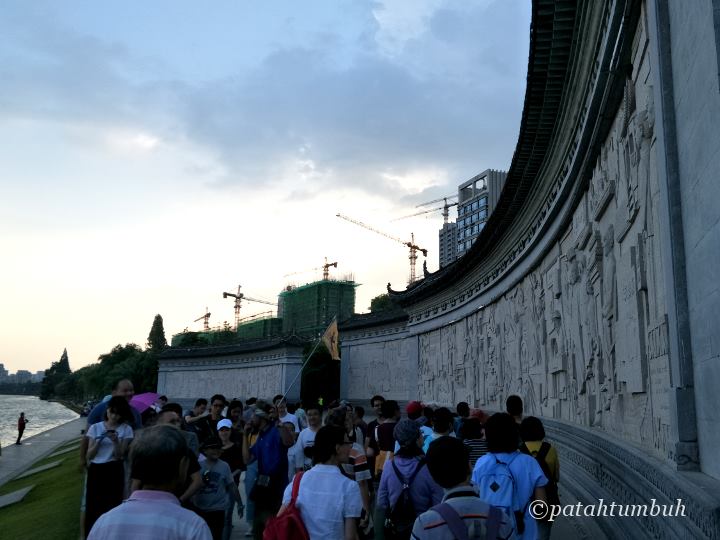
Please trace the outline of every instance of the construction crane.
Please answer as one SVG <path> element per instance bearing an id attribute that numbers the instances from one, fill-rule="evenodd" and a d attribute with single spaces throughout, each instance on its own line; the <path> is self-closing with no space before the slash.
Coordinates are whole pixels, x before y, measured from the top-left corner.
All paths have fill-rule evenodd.
<path id="1" fill-rule="evenodd" d="M 449 214 L 449 208 L 458 205 L 458 202 L 448 203 L 448 199 L 456 198 L 458 195 L 452 195 L 417 205 L 416 208 L 419 208 L 440 202 L 444 202 L 443 206 L 430 209 L 426 209 L 415 213 L 397 218 L 392 221 L 396 221 L 429 213 L 442 210 L 444 224 L 448 224 Z"/>
<path id="2" fill-rule="evenodd" d="M 359 221 L 338 213 L 335 216 L 362 227 L 400 243 L 408 247 L 409 251 L 410 270 L 408 284 L 410 285 L 416 281 L 416 269 L 417 253 L 418 251 L 422 252 L 423 256 L 427 257 L 427 250 L 415 244 L 414 233 L 411 233 L 411 238 L 409 242 L 381 231 Z"/>
<path id="3" fill-rule="evenodd" d="M 201 320 L 203 320 L 203 330 L 207 332 L 208 330 L 209 332 L 209 319 L 211 315 L 211 314 L 206 306 L 206 311 L 204 315 L 194 320 L 193 322 L 197 322 Z"/>
<path id="4" fill-rule="evenodd" d="M 236 298 L 235 299 L 234 307 L 235 323 L 236 328 L 240 321 L 240 314 L 241 304 L 242 300 L 245 300 L 275 306 L 278 304 L 265 300 L 257 299 L 244 295 L 241 291 L 241 287 L 242 286 L 238 285 L 237 293 L 223 292 L 223 299 L 230 297 Z"/>
<path id="5" fill-rule="evenodd" d="M 327 257 L 325 257 L 325 262 L 322 266 L 302 271 L 290 273 L 283 276 L 284 277 L 289 277 L 291 276 L 305 273 L 319 270 L 323 270 L 323 280 L 329 280 L 329 268 L 333 267 L 337 268 L 338 262 L 327 263 Z"/>

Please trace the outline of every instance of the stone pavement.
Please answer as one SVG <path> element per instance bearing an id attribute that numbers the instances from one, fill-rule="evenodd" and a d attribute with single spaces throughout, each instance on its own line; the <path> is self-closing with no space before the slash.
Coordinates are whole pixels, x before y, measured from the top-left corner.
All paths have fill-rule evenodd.
<path id="1" fill-rule="evenodd" d="M 14 504 L 23 500 L 26 495 L 35 487 L 35 485 L 31 485 L 11 493 L 4 495 L 0 496 L 0 508 Z"/>
<path id="2" fill-rule="evenodd" d="M 23 440 L 23 445 L 11 445 L 3 448 L 0 458 L 0 486 L 19 475 L 31 467 L 36 462 L 50 455 L 61 445 L 73 440 L 79 440 L 86 423 L 86 418 L 79 418 L 54 428 Z"/>

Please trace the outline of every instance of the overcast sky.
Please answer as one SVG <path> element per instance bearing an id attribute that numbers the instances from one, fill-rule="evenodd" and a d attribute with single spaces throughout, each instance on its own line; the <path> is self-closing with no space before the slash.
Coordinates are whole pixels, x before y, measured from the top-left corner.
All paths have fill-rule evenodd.
<path id="1" fill-rule="evenodd" d="M 406 247 L 334 217 L 338 211 L 401 238 L 411 237 L 428 250 L 428 268 L 437 269 L 440 213 L 397 221 L 393 219 L 416 211 L 415 205 L 458 191 L 456 186 L 486 168 L 508 169 L 516 142 L 525 88 L 531 4 L 529 0 L 239 1 L 126 0 L 122 2 L 7 0 L 0 17 L 0 361 L 9 369 L 43 370 L 67 348 L 73 370 L 88 364 L 120 342 L 145 344 L 155 313 L 163 315 L 167 338 L 185 328 L 201 329 L 196 319 L 209 307 L 211 326 L 233 321 L 233 303 L 221 296 L 241 284 L 246 295 L 273 300 L 287 283 L 301 284 L 320 277 L 320 271 L 283 277 L 322 265 L 325 256 L 339 264 L 334 276 L 352 274 L 359 284 L 356 310 L 362 313 L 390 281 L 394 289 L 404 289 L 409 269 Z M 243 316 L 265 311 L 269 306 L 245 302 Z"/>

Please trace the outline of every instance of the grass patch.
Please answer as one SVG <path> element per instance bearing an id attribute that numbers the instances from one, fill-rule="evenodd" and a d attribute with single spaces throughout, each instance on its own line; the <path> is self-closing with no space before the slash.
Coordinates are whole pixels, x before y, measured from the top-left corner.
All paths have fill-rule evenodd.
<path id="1" fill-rule="evenodd" d="M 22 502 L 0 509 L 1 537 L 16 540 L 35 540 L 39 538 L 58 540 L 76 540 L 79 536 L 79 519 L 81 492 L 84 478 L 79 466 L 79 458 L 72 453 L 68 453 L 60 466 L 19 480 L 10 481 L 0 488 L 0 494 L 6 494 L 35 483 L 35 487 Z M 43 460 L 33 464 L 33 468 L 56 459 Z"/>

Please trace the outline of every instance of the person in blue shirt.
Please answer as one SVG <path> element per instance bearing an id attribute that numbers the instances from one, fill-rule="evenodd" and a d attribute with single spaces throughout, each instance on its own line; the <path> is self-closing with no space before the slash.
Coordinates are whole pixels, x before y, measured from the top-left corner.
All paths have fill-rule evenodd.
<path id="1" fill-rule="evenodd" d="M 478 488 L 480 497 L 487 502 L 506 510 L 512 520 L 518 539 L 536 539 L 538 534 L 536 522 L 529 510 L 531 500 L 540 500 L 547 502 L 545 487 L 548 481 L 537 461 L 531 456 L 520 452 L 517 445 L 518 429 L 514 417 L 505 413 L 496 413 L 490 417 L 485 426 L 488 453 L 478 459 L 472 473 L 472 481 Z"/>
<path id="2" fill-rule="evenodd" d="M 253 536 L 258 540 L 262 540 L 266 520 L 277 513 L 281 505 L 283 492 L 288 482 L 288 463 L 287 452 L 288 446 L 292 444 L 292 438 L 288 439 L 282 435 L 276 424 L 276 417 L 272 406 L 268 403 L 258 400 L 252 417 L 245 427 L 245 435 L 243 439 L 243 457 L 246 463 L 257 461 L 257 479 L 248 496 L 254 503 Z M 250 434 L 255 429 L 259 433 L 255 443 L 250 449 L 249 444 Z"/>
<path id="3" fill-rule="evenodd" d="M 129 403 L 134 395 L 134 387 L 132 382 L 127 379 L 119 379 L 114 384 L 111 393 L 111 397 L 119 396 L 124 397 Z M 107 409 L 108 401 L 102 401 L 92 409 L 87 418 L 87 423 L 88 427 L 103 420 Z M 135 430 L 143 428 L 142 421 L 140 413 L 135 408 L 131 406 L 131 410 L 133 417 L 133 421 L 130 426 Z"/>

